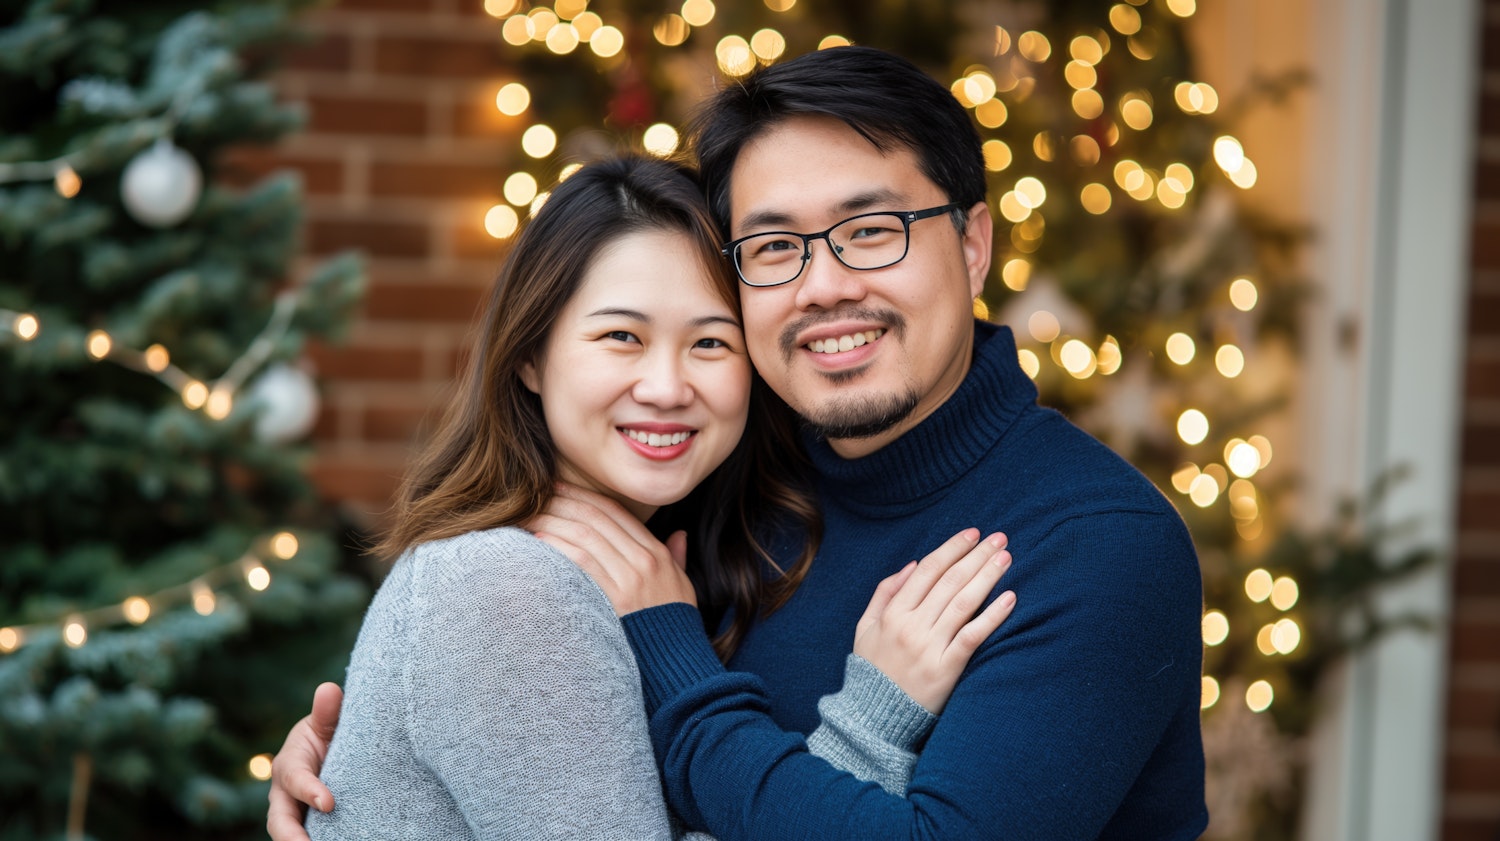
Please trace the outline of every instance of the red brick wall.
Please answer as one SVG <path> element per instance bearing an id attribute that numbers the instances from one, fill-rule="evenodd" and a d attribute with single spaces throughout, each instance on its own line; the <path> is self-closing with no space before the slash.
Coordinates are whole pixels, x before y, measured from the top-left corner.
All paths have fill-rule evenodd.
<path id="1" fill-rule="evenodd" d="M 1453 619 L 1448 692 L 1442 837 L 1447 841 L 1497 841 L 1500 837 L 1500 0 L 1487 0 L 1483 38 L 1471 258 L 1473 271 L 1468 301 L 1458 502 L 1457 545 L 1454 561 Z"/>
<path id="2" fill-rule="evenodd" d="M 319 488 L 372 522 L 388 502 L 425 418 L 434 422 L 481 297 L 499 265 L 504 246 L 483 231 L 484 211 L 500 201 L 503 179 L 515 169 L 524 117 L 504 117 L 494 106 L 495 92 L 506 82 L 499 22 L 484 13 L 481 0 L 338 0 L 309 18 L 316 41 L 296 51 L 278 80 L 285 99 L 306 104 L 309 127 L 270 152 L 244 153 L 233 162 L 253 173 L 287 165 L 303 173 L 307 194 L 306 246 L 311 259 L 345 249 L 359 249 L 367 255 L 370 283 L 366 300 L 345 345 L 313 347 L 311 356 L 323 387 L 324 406 L 315 433 L 317 455 L 312 471 Z"/>

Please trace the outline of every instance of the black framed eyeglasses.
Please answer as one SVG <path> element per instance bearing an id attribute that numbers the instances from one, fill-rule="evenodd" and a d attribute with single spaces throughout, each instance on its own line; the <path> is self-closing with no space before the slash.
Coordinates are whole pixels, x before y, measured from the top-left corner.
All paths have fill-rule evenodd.
<path id="1" fill-rule="evenodd" d="M 899 263 L 907 254 L 910 238 L 910 227 L 913 222 L 942 215 L 963 208 L 962 204 L 952 203 L 923 210 L 909 211 L 883 211 L 860 214 L 840 222 L 818 233 L 807 234 L 785 231 L 776 231 L 757 233 L 731 241 L 722 248 L 722 254 L 731 258 L 742 282 L 753 287 L 766 287 L 782 285 L 797 280 L 811 258 L 811 242 L 820 239 L 825 240 L 836 258 L 846 267 L 861 271 L 881 269 Z"/>

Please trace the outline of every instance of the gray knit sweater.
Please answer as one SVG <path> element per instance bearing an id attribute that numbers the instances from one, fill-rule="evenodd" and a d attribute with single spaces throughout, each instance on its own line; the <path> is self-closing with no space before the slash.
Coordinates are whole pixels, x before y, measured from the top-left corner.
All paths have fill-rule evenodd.
<path id="1" fill-rule="evenodd" d="M 332 813 L 309 812 L 306 825 L 312 839 L 667 839 L 673 836 L 647 731 L 639 673 L 620 624 L 603 592 L 571 561 L 523 530 L 505 527 L 423 544 L 401 556 L 367 611 L 348 671 L 340 722 L 321 774 L 337 800 Z M 913 747 L 936 721 L 870 664 L 851 656 L 844 691 L 823 701 L 824 725 L 808 740 L 811 748 L 830 762 L 893 791 L 903 791 L 914 761 Z"/>

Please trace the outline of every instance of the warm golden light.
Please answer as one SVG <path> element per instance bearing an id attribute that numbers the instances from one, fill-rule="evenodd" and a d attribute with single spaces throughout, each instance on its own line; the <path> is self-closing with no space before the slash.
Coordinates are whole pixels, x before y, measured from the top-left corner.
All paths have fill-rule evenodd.
<path id="1" fill-rule="evenodd" d="M 714 19 L 716 12 L 715 4 L 709 0 L 685 0 L 681 8 L 681 16 L 690 25 L 700 27 L 705 26 Z"/>
<path id="2" fill-rule="evenodd" d="M 526 14 L 532 23 L 532 38 L 536 41 L 545 41 L 553 28 L 559 24 L 558 16 L 551 8 L 539 7 L 532 10 Z"/>
<path id="3" fill-rule="evenodd" d="M 1244 164 L 1246 159 L 1243 147 L 1237 139 L 1231 136 L 1225 135 L 1216 139 L 1213 146 L 1213 153 L 1215 161 L 1224 172 L 1231 174 L 1239 170 Z"/>
<path id="4" fill-rule="evenodd" d="M 657 41 L 665 46 L 672 47 L 680 45 L 685 42 L 690 32 L 690 25 L 679 15 L 674 13 L 665 15 L 659 19 L 653 27 L 653 34 Z"/>
<path id="5" fill-rule="evenodd" d="M 1017 292 L 1025 290 L 1029 282 L 1033 264 L 1022 258 L 1012 258 L 1003 265 L 1001 272 L 1002 280 L 1007 288 Z"/>
<path id="6" fill-rule="evenodd" d="M 1101 154 L 1100 146 L 1093 137 L 1083 134 L 1073 136 L 1069 143 L 1069 149 L 1076 161 L 1082 166 L 1091 166 L 1099 162 Z"/>
<path id="7" fill-rule="evenodd" d="M 572 23 L 582 41 L 589 42 L 593 36 L 603 25 L 603 19 L 595 13 L 586 11 L 573 19 Z"/>
<path id="8" fill-rule="evenodd" d="M 852 42 L 845 36 L 834 34 L 830 34 L 821 39 L 818 45 L 818 50 L 827 49 L 844 46 L 849 46 Z"/>
<path id="9" fill-rule="evenodd" d="M 1045 187 L 1039 179 L 1031 176 L 1027 176 L 1018 180 L 1015 186 L 1015 192 L 1019 201 L 1029 209 L 1035 209 L 1041 206 L 1046 200 L 1046 192 Z"/>
<path id="10" fill-rule="evenodd" d="M 1258 172 L 1256 166 L 1250 159 L 1246 158 L 1238 169 L 1229 174 L 1230 181 L 1242 189 L 1251 189 L 1258 180 Z"/>
<path id="11" fill-rule="evenodd" d="M 1260 453 L 1254 446 L 1244 441 L 1239 441 L 1231 446 L 1226 456 L 1226 461 L 1230 471 L 1240 478 L 1251 478 L 1260 468 Z"/>
<path id="12" fill-rule="evenodd" d="M 251 758 L 248 763 L 248 770 L 251 776 L 256 780 L 265 781 L 270 779 L 272 774 L 272 756 L 269 754 L 260 754 Z"/>
<path id="13" fill-rule="evenodd" d="M 1012 162 L 1013 158 L 1009 146 L 1003 141 L 996 139 L 992 139 L 984 142 L 982 149 L 986 169 L 993 172 L 1004 171 Z"/>
<path id="14" fill-rule="evenodd" d="M 295 535 L 286 531 L 282 531 L 273 536 L 270 542 L 271 551 L 276 557 L 282 560 L 288 560 L 297 554 L 299 547 L 299 542 Z"/>
<path id="15" fill-rule="evenodd" d="M 1030 378 L 1035 379 L 1038 375 L 1040 371 L 1040 361 L 1037 355 L 1029 349 L 1019 349 L 1018 356 L 1020 366 Z"/>
<path id="16" fill-rule="evenodd" d="M 109 335 L 103 330 L 94 330 L 88 334 L 86 345 L 88 354 L 96 360 L 101 360 L 108 356 L 112 348 L 112 341 Z"/>
<path id="17" fill-rule="evenodd" d="M 143 352 L 143 361 L 147 369 L 154 373 L 161 373 L 170 365 L 170 354 L 164 346 L 158 343 L 150 346 Z"/>
<path id="18" fill-rule="evenodd" d="M 1254 712 L 1263 712 L 1271 706 L 1274 699 L 1274 694 L 1271 684 L 1265 680 L 1257 680 L 1248 687 L 1245 695 L 1247 706 Z"/>
<path id="19" fill-rule="evenodd" d="M 253 590 L 262 591 L 268 588 L 271 580 L 269 571 L 262 565 L 258 563 L 251 563 L 246 567 L 245 576 L 247 583 Z"/>
<path id="20" fill-rule="evenodd" d="M 1185 193 L 1191 191 L 1195 182 L 1193 171 L 1184 164 L 1177 162 L 1168 165 L 1164 172 L 1164 179 L 1176 182 L 1175 188 Z"/>
<path id="21" fill-rule="evenodd" d="M 1218 498 L 1220 494 L 1220 486 L 1209 473 L 1201 473 L 1192 480 L 1187 494 L 1196 505 L 1205 508 L 1211 506 Z"/>
<path id="22" fill-rule="evenodd" d="M 504 184 L 503 193 L 507 201 L 513 205 L 520 206 L 529 203 L 535 196 L 538 190 L 538 184 L 534 176 L 525 172 L 517 172 L 508 177 Z"/>
<path id="23" fill-rule="evenodd" d="M 1121 100 L 1120 109 L 1121 117 L 1127 126 L 1138 131 L 1148 128 L 1153 120 L 1152 109 L 1148 101 L 1138 94 L 1130 94 Z"/>
<path id="24" fill-rule="evenodd" d="M 1080 192 L 1080 202 L 1086 211 L 1095 215 L 1101 215 L 1110 209 L 1112 202 L 1112 194 L 1106 185 L 1095 182 L 1085 185 Z"/>
<path id="25" fill-rule="evenodd" d="M 1274 623 L 1268 623 L 1260 628 L 1256 636 L 1256 646 L 1262 655 L 1267 656 L 1271 656 L 1277 653 L 1274 641 L 1274 635 L 1275 627 Z"/>
<path id="26" fill-rule="evenodd" d="M 70 199 L 77 195 L 81 189 L 81 179 L 75 170 L 70 165 L 64 164 L 54 173 L 54 187 L 60 196 Z"/>
<path id="27" fill-rule="evenodd" d="M 970 96 L 972 88 L 967 78 L 962 78 L 954 81 L 950 87 L 950 91 L 957 101 L 965 108 L 973 108 L 977 104 Z"/>
<path id="28" fill-rule="evenodd" d="M 81 619 L 73 618 L 66 622 L 63 633 L 64 642 L 70 647 L 77 648 L 86 643 L 88 636 L 87 628 Z"/>
<path id="29" fill-rule="evenodd" d="M 1179 416 L 1177 423 L 1177 430 L 1180 437 L 1186 444 L 1195 445 L 1202 442 L 1206 437 L 1209 431 L 1209 423 L 1205 415 L 1197 409 L 1188 409 Z"/>
<path id="30" fill-rule="evenodd" d="M 528 207 L 528 212 L 530 216 L 534 218 L 540 211 L 550 196 L 550 192 L 545 191 L 538 194 L 531 202 Z"/>
<path id="31" fill-rule="evenodd" d="M 1211 646 L 1216 646 L 1223 643 L 1227 638 L 1230 628 L 1227 616 L 1219 610 L 1210 610 L 1202 618 L 1202 633 L 1204 644 Z"/>
<path id="32" fill-rule="evenodd" d="M 1190 491 L 1193 481 L 1197 479 L 1201 472 L 1195 464 L 1185 463 L 1176 470 L 1171 477 L 1172 486 L 1179 492 L 1187 495 Z"/>
<path id="33" fill-rule="evenodd" d="M 548 49 L 556 55 L 565 55 L 571 53 L 578 46 L 582 39 L 577 29 L 571 24 L 559 24 L 550 29 L 545 40 Z"/>
<path id="34" fill-rule="evenodd" d="M 1082 61 L 1075 59 L 1066 65 L 1064 71 L 1065 79 L 1069 85 L 1076 89 L 1086 89 L 1093 88 L 1097 83 L 1097 74 L 1092 63 Z"/>
<path id="35" fill-rule="evenodd" d="M 516 116 L 524 112 L 529 106 L 531 97 L 528 89 L 522 84 L 513 82 L 502 86 L 496 96 L 496 107 L 502 113 L 508 116 Z"/>
<path id="36" fill-rule="evenodd" d="M 1231 282 L 1229 289 L 1229 294 L 1232 305 L 1239 310 L 1247 312 L 1252 310 L 1258 302 L 1258 290 L 1256 286 L 1250 279 L 1242 277 Z"/>
<path id="37" fill-rule="evenodd" d="M 522 13 L 508 17 L 502 27 L 502 38 L 508 43 L 514 46 L 521 46 L 530 42 L 535 34 L 535 28 L 532 19 Z"/>
<path id="38" fill-rule="evenodd" d="M 1195 0 L 1166 0 L 1166 4 L 1169 10 L 1180 17 L 1188 17 L 1194 14 L 1196 10 L 1196 4 Z"/>
<path id="39" fill-rule="evenodd" d="M 550 154 L 556 148 L 557 136 L 553 129 L 544 124 L 538 124 L 530 127 L 523 133 L 521 142 L 522 148 L 528 155 L 534 158 L 542 158 Z"/>
<path id="40" fill-rule="evenodd" d="M 1163 206 L 1172 209 L 1182 208 L 1186 201 L 1186 195 L 1178 186 L 1176 180 L 1163 178 L 1156 186 L 1156 197 Z"/>
<path id="41" fill-rule="evenodd" d="M 195 410 L 201 408 L 207 400 L 209 395 L 209 388 L 201 382 L 195 380 L 187 383 L 182 390 L 182 399 L 187 408 Z"/>
<path id="42" fill-rule="evenodd" d="M 214 387 L 209 394 L 205 406 L 205 413 L 214 420 L 223 420 L 231 413 L 233 405 L 233 394 L 229 389 L 222 387 Z"/>
<path id="43" fill-rule="evenodd" d="M 1216 367 L 1220 374 L 1227 378 L 1236 378 L 1242 373 L 1245 363 L 1243 352 L 1237 346 L 1230 344 L 1225 344 L 1218 349 L 1215 356 Z"/>
<path id="44" fill-rule="evenodd" d="M 39 320 L 32 314 L 21 314 L 14 319 L 12 327 L 14 334 L 24 341 L 28 341 L 34 338 L 39 332 Z"/>
<path id="45" fill-rule="evenodd" d="M 964 88 L 965 94 L 971 102 L 976 104 L 984 102 L 993 98 L 997 92 L 996 83 L 993 77 L 987 72 L 980 70 L 968 74 L 964 79 Z"/>
<path id="46" fill-rule="evenodd" d="M 1104 101 L 1097 91 L 1090 89 L 1074 91 L 1071 100 L 1072 107 L 1079 117 L 1088 120 L 1096 119 L 1104 112 Z"/>
<path id="47" fill-rule="evenodd" d="M 126 599 L 122 606 L 122 612 L 127 621 L 135 625 L 141 625 L 149 619 L 151 612 L 151 606 L 147 600 L 137 595 Z"/>
<path id="48" fill-rule="evenodd" d="M 1260 435 L 1253 435 L 1246 441 L 1254 446 L 1260 454 L 1260 465 L 1263 470 L 1271 461 L 1273 453 L 1270 441 L 1264 436 Z"/>
<path id="49" fill-rule="evenodd" d="M 665 123 L 658 123 L 649 127 L 644 133 L 642 139 L 643 146 L 647 151 L 659 156 L 667 156 L 676 151 L 679 141 L 679 134 L 675 128 Z"/>
<path id="50" fill-rule="evenodd" d="M 1165 343 L 1165 350 L 1168 357 L 1171 361 L 1179 365 L 1185 365 L 1192 361 L 1197 351 L 1193 339 L 1183 332 L 1177 332 L 1170 335 Z"/>
<path id="51" fill-rule="evenodd" d="M 1051 135 L 1045 131 L 1041 131 L 1034 136 L 1033 143 L 1033 152 L 1038 159 L 1043 161 L 1050 162 L 1054 159 L 1053 145 Z"/>
<path id="52" fill-rule="evenodd" d="M 1287 576 L 1277 577 L 1273 583 L 1270 598 L 1272 605 L 1282 611 L 1290 610 L 1297 602 L 1300 594 L 1298 585 L 1295 580 Z"/>
<path id="53" fill-rule="evenodd" d="M 489 209 L 485 216 L 484 225 L 486 232 L 495 239 L 504 239 L 514 234 L 519 227 L 519 217 L 515 210 L 509 205 L 497 204 Z"/>
<path id="54" fill-rule="evenodd" d="M 751 49 L 759 59 L 769 62 L 779 57 L 784 53 L 786 46 L 786 41 L 783 35 L 774 29 L 765 28 L 758 31 L 753 35 L 750 41 Z"/>
<path id="55" fill-rule="evenodd" d="M 1028 31 L 1021 34 L 1017 40 L 1017 49 L 1022 56 L 1031 62 L 1038 63 L 1046 61 L 1051 54 L 1051 48 L 1050 41 L 1042 33 L 1035 31 Z"/>
<path id="56" fill-rule="evenodd" d="M 975 115 L 978 122 L 986 128 L 997 128 L 1003 125 L 1008 117 L 1008 110 L 1004 103 L 997 99 L 992 98 L 975 106 Z"/>
<path id="57" fill-rule="evenodd" d="M 1087 344 L 1077 339 L 1069 339 L 1063 346 L 1060 353 L 1063 368 L 1076 378 L 1084 379 L 1090 376 L 1096 371 L 1098 366 L 1094 352 Z"/>
<path id="58" fill-rule="evenodd" d="M 755 68 L 757 62 L 746 40 L 738 35 L 729 35 L 719 41 L 715 51 L 718 65 L 724 73 L 734 76 L 746 75 Z"/>
<path id="59" fill-rule="evenodd" d="M 1103 48 L 1099 41 L 1092 37 L 1084 35 L 1073 38 L 1069 46 L 1069 52 L 1073 59 L 1092 66 L 1097 64 L 1102 60 L 1104 53 Z"/>
<path id="60" fill-rule="evenodd" d="M 212 614 L 216 607 L 216 598 L 212 590 L 200 582 L 195 582 L 192 587 L 192 601 L 194 610 L 200 615 L 206 616 Z"/>
<path id="61" fill-rule="evenodd" d="M 797 0 L 765 0 L 765 4 L 770 11 L 777 12 L 784 12 L 788 11 L 795 6 Z"/>
<path id="62" fill-rule="evenodd" d="M 1210 676 L 1202 676 L 1202 692 L 1201 709 L 1207 709 L 1216 704 L 1220 697 L 1220 686 L 1216 679 Z"/>
<path id="63" fill-rule="evenodd" d="M 1275 651 L 1280 654 L 1285 655 L 1291 654 L 1300 644 L 1301 636 L 1300 626 L 1290 618 L 1284 618 L 1279 620 L 1272 626 L 1271 641 Z"/>
<path id="64" fill-rule="evenodd" d="M 1014 191 L 1008 191 L 1000 198 L 999 207 L 1002 217 L 1013 223 L 1023 222 L 1031 213 L 1031 208 L 1027 207 Z"/>
<path id="65" fill-rule="evenodd" d="M 1112 336 L 1107 335 L 1101 344 L 1097 354 L 1099 372 L 1104 375 L 1112 375 L 1118 371 L 1123 362 L 1123 355 L 1118 341 Z"/>
<path id="66" fill-rule="evenodd" d="M 1132 35 L 1141 30 L 1141 20 L 1139 12 L 1133 7 L 1125 3 L 1118 3 L 1109 10 L 1109 18 L 1111 26 L 1119 33 L 1125 35 Z"/>
<path id="67" fill-rule="evenodd" d="M 1052 313 L 1045 310 L 1037 310 L 1028 319 L 1028 330 L 1034 339 L 1043 343 L 1047 343 L 1056 339 L 1060 333 L 1061 327 L 1058 318 Z"/>
<path id="68" fill-rule="evenodd" d="M 1248 598 L 1252 601 L 1258 603 L 1266 601 L 1269 597 L 1273 588 L 1273 579 L 1269 572 L 1264 569 L 1258 568 L 1247 574 L 1245 581 L 1245 591 Z"/>
<path id="69" fill-rule="evenodd" d="M 589 42 L 591 50 L 601 58 L 609 58 L 618 54 L 624 46 L 624 37 L 622 32 L 614 26 L 604 25 L 595 32 Z"/>
<path id="70" fill-rule="evenodd" d="M 24 641 L 24 635 L 17 629 L 10 627 L 0 628 L 0 653 L 9 653 L 18 649 Z"/>
<path id="71" fill-rule="evenodd" d="M 1193 84 L 1187 95 L 1196 113 L 1210 114 L 1217 110 L 1219 102 L 1216 90 L 1210 84 L 1201 82 Z"/>

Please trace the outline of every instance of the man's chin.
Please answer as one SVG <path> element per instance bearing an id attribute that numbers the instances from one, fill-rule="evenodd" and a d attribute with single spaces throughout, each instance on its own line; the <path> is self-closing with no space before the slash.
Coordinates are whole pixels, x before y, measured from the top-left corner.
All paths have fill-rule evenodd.
<path id="1" fill-rule="evenodd" d="M 915 391 L 905 393 L 848 398 L 834 398 L 817 407 L 816 411 L 800 412 L 804 427 L 820 438 L 836 440 L 860 440 L 879 436 L 896 427 L 912 415 L 921 399 Z"/>

